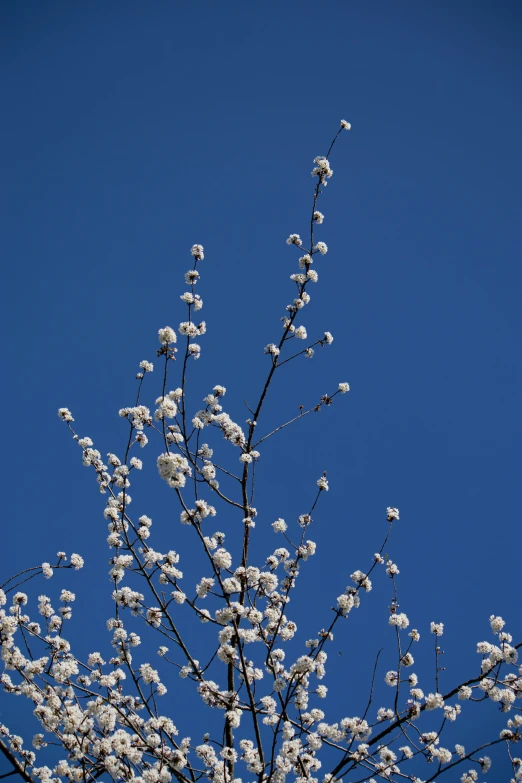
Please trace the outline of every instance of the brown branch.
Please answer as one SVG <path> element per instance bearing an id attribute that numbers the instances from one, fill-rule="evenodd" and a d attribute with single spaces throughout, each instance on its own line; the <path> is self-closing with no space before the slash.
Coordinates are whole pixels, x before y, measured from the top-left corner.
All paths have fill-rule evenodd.
<path id="1" fill-rule="evenodd" d="M 0 750 L 13 766 L 13 772 L 7 774 L 18 774 L 28 783 L 35 783 L 35 781 L 16 757 L 10 749 L 0 737 Z"/>

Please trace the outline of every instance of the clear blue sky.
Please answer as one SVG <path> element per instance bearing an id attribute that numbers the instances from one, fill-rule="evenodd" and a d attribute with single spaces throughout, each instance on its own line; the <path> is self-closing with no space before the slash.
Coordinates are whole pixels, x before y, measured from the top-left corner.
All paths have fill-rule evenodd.
<path id="1" fill-rule="evenodd" d="M 259 490 L 267 492 L 264 521 L 301 514 L 301 487 L 327 469 L 331 488 L 313 524 L 320 554 L 308 571 L 324 592 L 309 599 L 318 607 L 339 593 L 356 567 L 364 570 L 382 540 L 386 505 L 399 506 L 402 518 L 388 552 L 401 566 L 401 607 L 423 632 L 431 619 L 446 622 L 447 685 L 477 666 L 474 642 L 488 637 L 488 615 L 500 612 L 521 641 L 520 583 L 521 301 L 521 6 L 507 0 L 404 2 L 339 0 L 264 2 L 3 2 L 0 34 L 3 266 L 4 534 L 9 569 L 52 558 L 58 549 L 81 552 L 89 566 L 65 585 L 78 593 L 81 611 L 109 588 L 102 501 L 55 411 L 60 405 L 71 407 L 81 435 L 90 435 L 102 452 L 121 451 L 126 430 L 116 411 L 132 402 L 137 362 L 155 357 L 157 329 L 184 317 L 179 300 L 193 242 L 205 244 L 201 291 L 208 330 L 194 378 L 195 406 L 216 382 L 228 386 L 229 413 L 243 419 L 242 400 L 255 398 L 264 369 L 263 345 L 279 337 L 279 319 L 292 291 L 288 280 L 296 255 L 284 244 L 289 232 L 305 233 L 312 190 L 311 161 L 325 150 L 342 117 L 353 123 L 331 158 L 335 173 L 320 209 L 327 215 L 320 235 L 330 247 L 305 323 L 310 334 L 329 328 L 335 344 L 278 380 L 265 422 L 278 421 L 347 379 L 353 389 L 341 402 L 295 429 L 285 454 L 282 438 L 266 448 Z M 367 614 L 358 616 L 352 632 L 365 658 L 390 641 L 386 626 L 387 590 L 368 597 Z M 175 521 L 171 499 L 161 486 L 143 513 Z M 1 700 L 0 721 L 12 708 Z M 92 622 L 102 629 L 105 609 Z"/>

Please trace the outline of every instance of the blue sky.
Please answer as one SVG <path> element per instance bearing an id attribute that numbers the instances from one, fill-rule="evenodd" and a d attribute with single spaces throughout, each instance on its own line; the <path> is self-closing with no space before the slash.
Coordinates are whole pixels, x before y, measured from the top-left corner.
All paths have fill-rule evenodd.
<path id="1" fill-rule="evenodd" d="M 305 322 L 310 335 L 330 329 L 336 342 L 309 362 L 294 363 L 275 385 L 265 424 L 277 423 L 347 379 L 351 394 L 265 448 L 258 507 L 266 519 L 298 516 L 306 488 L 326 469 L 332 489 L 322 501 L 313 533 L 320 552 L 310 570 L 313 587 L 307 598 L 315 608 L 328 603 L 356 567 L 364 570 L 383 538 L 385 506 L 399 506 L 402 516 L 388 551 L 401 568 L 402 607 L 422 631 L 431 620 L 446 622 L 447 685 L 477 666 L 474 642 L 488 637 L 488 616 L 500 612 L 521 641 L 520 594 L 521 280 L 520 247 L 521 10 L 517 2 L 309 2 L 96 2 L 3 3 L 1 14 L 3 280 L 5 491 L 3 495 L 5 571 L 51 558 L 58 549 L 81 552 L 89 566 L 65 585 L 79 593 L 78 611 L 91 612 L 93 628 L 102 628 L 106 614 L 94 611 L 92 599 L 102 601 L 109 587 L 102 502 L 55 412 L 60 405 L 71 407 L 81 435 L 90 435 L 102 452 L 122 450 L 126 431 L 116 411 L 132 402 L 137 362 L 155 357 L 157 328 L 185 317 L 179 301 L 192 243 L 205 244 L 201 291 L 208 331 L 194 376 L 194 408 L 216 382 L 227 386 L 229 413 L 244 419 L 243 399 L 254 400 L 267 367 L 262 346 L 279 338 L 279 319 L 292 292 L 288 277 L 295 269 L 295 251 L 284 244 L 289 232 L 305 234 L 312 192 L 311 161 L 326 149 L 343 116 L 354 125 L 340 140 L 331 161 L 335 172 L 320 208 L 327 215 L 320 236 L 329 247 Z M 386 635 L 387 583 L 344 641 L 372 658 Z M 172 499 L 152 474 L 144 476 L 143 514 L 152 506 L 165 534 L 182 537 Z M 0 701 L 0 721 L 15 708 Z M 78 644 L 87 641 L 76 625 Z"/>

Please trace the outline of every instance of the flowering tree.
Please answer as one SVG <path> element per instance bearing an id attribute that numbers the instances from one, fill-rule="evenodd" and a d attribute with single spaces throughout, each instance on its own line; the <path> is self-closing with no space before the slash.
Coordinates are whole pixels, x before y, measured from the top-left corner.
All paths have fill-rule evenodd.
<path id="1" fill-rule="evenodd" d="M 4 671 L 1 677 L 4 693 L 25 696 L 41 726 L 41 733 L 23 739 L 0 723 L 0 751 L 24 781 L 134 781 L 138 783 L 196 783 L 204 778 L 217 783 L 237 783 L 243 778 L 260 783 L 358 781 L 434 781 L 450 770 L 464 783 L 472 783 L 488 770 L 498 745 L 506 750 L 514 781 L 522 780 L 522 763 L 514 748 L 522 736 L 522 667 L 517 668 L 518 649 L 500 616 L 490 617 L 491 638 L 478 644 L 481 663 L 468 679 L 444 691 L 440 683 L 443 623 L 431 622 L 435 666 L 422 682 L 413 671 L 415 647 L 423 642 L 404 612 L 398 612 L 398 566 L 384 552 L 399 510 L 386 508 L 387 529 L 381 546 L 364 571 L 354 570 L 348 587 L 333 601 L 328 597 L 325 616 L 317 620 L 317 638 L 300 641 L 287 607 L 317 546 L 307 533 L 322 494 L 330 490 L 326 474 L 320 476 L 310 502 L 293 525 L 277 518 L 271 525 L 282 545 L 263 555 L 254 550 L 258 512 L 254 506 L 255 478 L 264 442 L 349 392 L 346 381 L 271 431 L 262 434 L 263 408 L 280 367 L 334 341 L 329 331 L 311 341 L 299 317 L 310 301 L 309 288 L 319 280 L 315 262 L 329 250 L 325 242 L 316 240 L 316 227 L 324 222 L 317 205 L 333 172 L 329 160 L 340 133 L 351 128 L 344 119 L 325 156 L 316 157 L 312 174 L 315 180 L 307 240 L 293 233 L 286 242 L 299 250 L 298 269 L 291 277 L 295 292 L 282 320 L 282 336 L 266 346 L 267 376 L 245 427 L 223 409 L 226 388 L 216 384 L 200 406 L 189 401 L 187 382 L 191 362 L 201 356 L 199 340 L 207 328 L 195 315 L 204 306 L 197 289 L 205 250 L 198 243 L 191 248 L 193 265 L 185 275 L 186 291 L 181 297 L 188 314 L 176 331 L 168 325 L 158 330 L 160 381 L 154 412 L 143 403 L 154 364 L 141 361 L 135 405 L 120 409 L 119 416 L 128 421 L 128 437 L 120 454 L 108 453 L 106 463 L 90 438 L 77 436 L 71 411 L 62 407 L 58 413 L 80 447 L 83 464 L 94 471 L 101 492 L 105 495 L 114 611 L 107 624 L 111 640 L 99 639 L 86 660 L 79 660 L 67 638 L 66 623 L 71 617 L 75 594 L 61 589 L 58 612 L 47 595 L 39 595 L 36 622 L 30 598 L 18 588 L 33 577 L 49 578 L 58 570 L 83 567 L 81 555 L 58 552 L 56 563 L 32 567 L 6 580 L 0 588 L 0 625 Z M 389 626 L 397 647 L 392 659 L 383 669 L 378 654 L 366 703 L 358 716 L 326 713 L 328 689 L 324 684 L 328 652 L 372 585 L 370 579 L 381 570 L 390 583 Z M 157 471 L 179 502 L 181 524 L 189 526 L 206 566 L 202 575 L 182 574 L 179 554 L 167 546 L 153 548 L 152 519 L 132 515 L 129 488 L 143 466 L 137 453 L 158 443 Z M 194 742 L 177 720 L 178 705 L 161 681 L 169 666 L 192 683 L 201 700 L 200 737 Z M 458 725 L 473 711 L 470 702 L 495 702 L 507 716 L 500 727 L 492 724 L 490 740 L 470 748 L 458 743 Z M 215 516 L 236 518 L 239 540 L 225 546 L 225 533 L 213 529 Z M 146 661 L 138 632 L 156 637 L 159 664 Z M 191 623 L 204 624 L 205 640 L 185 630 Z M 490 714 L 491 704 L 477 706 Z"/>

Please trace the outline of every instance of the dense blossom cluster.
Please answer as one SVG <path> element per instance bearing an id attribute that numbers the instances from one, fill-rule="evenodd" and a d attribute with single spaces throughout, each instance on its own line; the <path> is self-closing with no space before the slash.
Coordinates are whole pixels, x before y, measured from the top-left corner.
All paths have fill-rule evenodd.
<path id="1" fill-rule="evenodd" d="M 339 133 L 352 127 L 344 119 L 327 155 L 316 157 L 312 174 L 316 178 L 309 238 L 291 233 L 286 242 L 299 248 L 298 270 L 290 276 L 295 290 L 282 318 L 282 336 L 265 346 L 267 377 L 259 401 L 245 424 L 224 410 L 226 387 L 217 385 L 191 410 L 186 385 L 190 360 L 199 358 L 206 323 L 193 320 L 204 301 L 195 290 L 201 279 L 198 265 L 205 257 L 202 244 L 191 247 L 193 266 L 184 274 L 186 321 L 159 329 L 157 357 L 162 365 L 162 391 L 149 408 L 140 401 L 146 376 L 154 372 L 153 362 L 140 361 L 136 401 L 118 412 L 128 428 L 126 449 L 103 457 L 90 438 L 77 436 L 69 409 L 58 410 L 80 448 L 83 464 L 93 471 L 105 502 L 113 612 L 107 622 L 108 644 L 102 639 L 84 660 L 76 656 L 66 630 L 77 596 L 65 587 L 53 598 L 41 593 L 36 600 L 20 588 L 27 573 L 8 579 L 0 590 L 0 636 L 3 665 L 1 680 L 4 693 L 26 697 L 41 728 L 29 743 L 0 723 L 0 750 L 27 783 L 108 780 L 142 783 L 194 783 L 202 779 L 219 783 L 240 783 L 244 779 L 261 783 L 334 783 L 338 781 L 431 781 L 455 766 L 462 783 L 474 782 L 491 767 L 491 757 L 483 751 L 500 743 L 508 748 L 514 781 L 522 781 L 522 762 L 514 748 L 522 733 L 522 673 L 516 644 L 500 616 L 490 616 L 490 639 L 478 643 L 479 674 L 446 691 L 440 686 L 443 622 L 432 622 L 425 627 L 435 641 L 435 671 L 421 676 L 414 671 L 421 635 L 398 605 L 398 566 L 385 552 L 392 526 L 400 520 L 398 508 L 386 508 L 384 542 L 365 570 L 353 570 L 348 586 L 340 585 L 326 624 L 312 638 L 299 642 L 297 624 L 288 611 L 293 594 L 317 547 L 309 534 L 321 495 L 330 490 L 326 471 L 309 488 L 309 500 L 288 523 L 280 517 L 270 524 L 279 544 L 261 555 L 261 546 L 250 546 L 263 513 L 253 506 L 254 474 L 263 459 L 262 443 L 303 417 L 327 407 L 351 388 L 341 381 L 335 391 L 266 434 L 259 432 L 265 395 L 278 368 L 297 357 L 313 358 L 315 347 L 331 345 L 334 338 L 328 330 L 310 342 L 306 327 L 297 320 L 311 299 L 308 287 L 319 280 L 314 262 L 329 251 L 325 241 L 315 241 L 314 230 L 325 222 L 316 202 L 333 173 L 328 159 Z M 375 577 L 389 580 L 391 605 L 384 626 L 395 646 L 386 674 L 376 667 L 368 706 L 356 714 L 327 715 L 328 687 L 324 682 L 334 640 L 354 611 L 369 601 Z M 186 574 L 178 551 L 154 542 L 152 517 L 131 513 L 131 484 L 144 466 L 136 451 L 148 446 L 150 438 L 160 444 L 154 458 L 159 476 L 173 491 L 165 490 L 179 505 L 179 521 L 190 528 L 205 563 L 204 574 Z M 507 715 L 500 732 L 484 745 L 469 749 L 449 738 L 454 723 L 458 727 L 470 702 L 489 700 Z M 183 717 L 179 698 L 165 699 L 173 671 L 193 685 L 202 705 L 201 738 L 191 739 L 170 713 Z M 49 579 L 58 571 L 83 567 L 81 555 L 58 552 L 56 563 L 43 562 L 28 575 Z M 198 645 L 199 634 L 182 634 L 189 619 L 204 626 L 206 642 Z M 144 635 L 155 637 L 158 656 L 152 663 Z M 170 376 L 180 364 L 179 386 L 169 389 Z M 60 747 L 59 759 L 45 751 L 54 744 Z M 306 344 L 292 354 L 293 339 Z M 226 531 L 214 529 L 216 516 Z M 222 465 L 221 453 L 232 457 Z"/>

